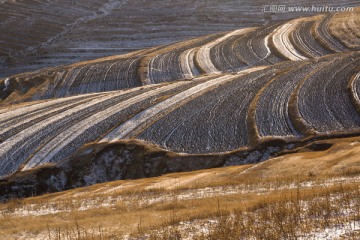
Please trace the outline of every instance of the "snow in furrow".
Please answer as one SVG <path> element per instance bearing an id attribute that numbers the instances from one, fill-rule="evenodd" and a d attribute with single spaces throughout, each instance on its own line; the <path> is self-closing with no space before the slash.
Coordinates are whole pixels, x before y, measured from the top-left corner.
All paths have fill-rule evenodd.
<path id="1" fill-rule="evenodd" d="M 162 113 L 163 111 L 168 112 L 167 110 L 170 109 L 170 111 L 175 108 L 179 105 L 189 101 L 193 98 L 202 94 L 214 86 L 230 81 L 239 76 L 228 75 L 227 76 L 223 76 L 198 85 L 185 91 L 178 94 L 138 114 L 114 130 L 109 134 L 102 139 L 101 142 L 109 142 L 116 141 L 120 139 L 125 138 L 134 130 L 151 119 L 155 121 L 157 115 Z"/>
<path id="2" fill-rule="evenodd" d="M 316 74 L 310 77 L 301 87 L 299 94 L 299 109 L 303 119 L 317 131 L 323 133 L 353 131 L 360 128 L 360 119 L 355 109 L 352 104 L 347 91 L 347 86 L 349 79 L 354 73 L 354 68 L 360 59 L 354 60 L 345 57 L 338 59 L 332 64 L 322 69 Z"/>
<path id="3" fill-rule="evenodd" d="M 42 111 L 38 113 L 37 112 L 34 114 L 28 117 L 22 117 L 9 124 L 7 124 L 5 128 L 0 129 L 0 138 L 5 133 L 9 132 L 10 131 L 18 131 L 18 129 L 24 130 L 22 129 L 24 129 L 26 125 L 30 124 L 32 122 L 36 123 L 40 121 L 45 117 L 47 118 L 59 113 L 60 112 L 69 109 L 69 107 L 73 107 L 82 104 L 91 100 L 98 97 L 94 96 L 96 97 L 91 98 L 79 99 L 81 100 L 77 101 L 66 102 L 59 106 L 49 108 Z"/>
<path id="4" fill-rule="evenodd" d="M 351 83 L 350 88 L 351 86 L 351 92 L 357 103 L 360 104 L 360 99 L 359 95 L 360 91 L 360 72 L 358 72 L 354 77 L 354 78 Z"/>
<path id="5" fill-rule="evenodd" d="M 144 93 L 121 102 L 113 106 L 102 111 L 98 112 L 91 116 L 72 126 L 65 131 L 62 132 L 53 139 L 39 150 L 30 160 L 23 169 L 25 170 L 35 166 L 39 164 L 39 163 L 50 162 L 54 156 L 73 140 L 84 132 L 89 128 L 94 125 L 104 120 L 112 117 L 115 113 L 150 97 L 150 96 L 154 96 L 162 92 L 174 89 L 177 87 L 188 84 L 188 82 L 180 82 L 158 88 Z"/>
<path id="6" fill-rule="evenodd" d="M 198 75 L 198 72 L 196 68 L 194 63 L 195 49 L 189 49 L 185 51 L 180 55 L 180 59 L 181 69 L 185 78 L 190 78 L 194 77 L 194 73 L 196 75 Z"/>
<path id="7" fill-rule="evenodd" d="M 75 96 L 59 99 L 54 100 L 45 102 L 38 103 L 30 106 L 25 106 L 12 111 L 8 111 L 4 113 L 0 114 L 0 127 L 5 123 L 10 120 L 17 117 L 24 117 L 24 114 L 28 114 L 30 113 L 48 108 L 50 108 L 55 105 L 68 102 L 71 101 L 76 101 L 85 97 L 98 96 L 104 95 L 104 93 L 95 93 L 93 94 L 89 94 L 85 95 Z"/>
<path id="8" fill-rule="evenodd" d="M 276 28 L 275 32 L 272 37 L 275 46 L 278 51 L 285 57 L 293 61 L 306 60 L 307 58 L 298 52 L 291 43 L 289 38 L 289 34 L 298 26 L 298 20 L 294 20 L 294 21 L 289 22 L 282 25 L 277 29 Z"/>
<path id="9" fill-rule="evenodd" d="M 326 46 L 326 48 L 330 49 L 334 52 L 339 52 L 346 51 L 346 48 L 334 38 L 331 35 L 328 30 L 330 21 L 332 21 L 332 15 L 325 15 L 322 20 L 316 22 L 315 31 L 315 38 L 319 40 L 320 41 L 322 45 Z"/>
<path id="10" fill-rule="evenodd" d="M 247 32 L 253 28 L 247 29 L 248 28 L 244 29 L 236 30 L 207 44 L 200 47 L 197 53 L 196 57 L 200 66 L 200 67 L 204 72 L 209 74 L 212 73 L 221 73 L 221 71 L 217 69 L 214 65 L 211 60 L 210 51 L 213 47 L 231 37 L 237 35 L 245 34 Z"/>
<path id="11" fill-rule="evenodd" d="M 112 98 L 115 94 L 108 94 L 108 95 L 94 99 L 86 103 L 66 111 L 61 114 L 56 115 L 38 123 L 31 126 L 12 136 L 0 144 L 0 175 L 6 174 L 17 169 L 18 165 L 20 165 L 25 159 L 19 155 L 24 155 L 30 154 L 27 144 L 29 141 L 33 144 L 38 144 L 41 139 L 37 139 L 39 135 L 44 129 L 45 127 L 52 126 L 57 126 L 56 123 L 61 120 L 65 119 L 69 122 L 72 118 L 76 118 L 77 113 L 81 111 L 85 110 L 92 106 L 100 103 L 108 99 Z"/>

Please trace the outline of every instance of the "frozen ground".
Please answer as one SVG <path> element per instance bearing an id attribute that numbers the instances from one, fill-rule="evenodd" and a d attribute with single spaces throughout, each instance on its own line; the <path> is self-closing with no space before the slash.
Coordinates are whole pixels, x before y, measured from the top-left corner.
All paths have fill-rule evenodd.
<path id="1" fill-rule="evenodd" d="M 268 1 L 263 0 L 251 1 L 226 1 L 212 0 L 206 1 L 200 0 L 194 1 L 186 0 L 180 2 L 176 1 L 146 0 L 116 1 L 112 0 L 90 1 L 80 0 L 75 2 L 67 0 L 53 1 L 33 1 L 1 0 L 0 10 L 3 14 L 0 18 L 0 43 L 0 70 L 0 77 L 8 76 L 15 73 L 38 69 L 48 66 L 54 66 L 123 53 L 138 49 L 175 42 L 193 37 L 251 26 L 257 26 L 281 20 L 317 14 L 306 12 L 288 14 L 284 13 L 275 14 L 263 12 L 263 5 L 272 4 Z M 352 6 L 358 2 L 352 0 L 340 1 L 333 0 L 317 2 L 320 7 L 324 2 L 328 6 Z M 312 6 L 314 2 L 307 0 L 291 0 L 286 2 L 288 6 Z"/>

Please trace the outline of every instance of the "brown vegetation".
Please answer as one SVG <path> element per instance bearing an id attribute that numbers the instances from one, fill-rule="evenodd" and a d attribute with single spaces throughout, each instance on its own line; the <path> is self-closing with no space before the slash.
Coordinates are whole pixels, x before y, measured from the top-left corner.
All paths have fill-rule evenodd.
<path id="1" fill-rule="evenodd" d="M 0 205 L 1 219 L 0 234 L 8 239 L 17 239 L 33 237 L 43 239 L 92 239 L 101 237 L 103 239 L 120 239 L 127 234 L 134 238 L 143 237 L 157 239 L 167 239 L 171 236 L 182 236 L 204 226 L 211 231 L 198 238 L 229 239 L 229 234 L 245 234 L 249 237 L 275 239 L 282 234 L 292 237 L 296 234 L 312 233 L 316 229 L 321 229 L 359 219 L 357 213 L 359 194 L 359 177 L 357 153 L 358 149 L 357 137 L 336 143 L 329 150 L 315 152 L 302 152 L 279 157 L 259 164 L 223 168 L 184 173 L 175 173 L 153 178 L 112 182 L 21 200 L 13 200 Z M 342 214 L 348 208 L 350 201 L 353 211 L 349 214 Z M 260 225 L 253 223 L 254 218 L 259 219 Z M 290 222 L 283 220 L 284 215 Z M 284 232 L 278 229 L 284 227 Z M 301 200 L 301 206 L 297 205 Z M 240 223 L 246 224 L 240 227 Z M 187 228 L 193 226 L 193 230 Z"/>

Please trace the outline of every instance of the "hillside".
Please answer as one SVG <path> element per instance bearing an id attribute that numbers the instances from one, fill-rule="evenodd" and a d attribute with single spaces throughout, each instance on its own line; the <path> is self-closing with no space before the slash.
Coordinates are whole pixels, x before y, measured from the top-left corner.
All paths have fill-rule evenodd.
<path id="1" fill-rule="evenodd" d="M 0 239 L 99 240 L 119 239 L 132 240 L 181 240 L 316 239 L 360 240 L 360 8 L 357 1 L 321 1 L 316 3 L 350 10 L 346 11 L 288 11 L 289 7 L 310 6 L 315 3 L 305 0 L 288 0 L 283 11 L 264 11 L 274 3 L 263 0 L 250 1 L 206 0 L 193 1 L 105 0 L 98 1 L 40 0 L 0 0 Z"/>
<path id="2" fill-rule="evenodd" d="M 262 12 L 262 5 L 273 4 L 266 0 L 247 1 L 227 1 L 212 0 L 202 1 L 146 0 L 105 0 L 98 1 L 90 0 L 79 0 L 75 1 L 63 0 L 8 0 L 1 0 L 0 5 L 0 65 L 0 77 L 6 77 L 16 73 L 40 69 L 50 66 L 56 66 L 108 56 L 126 53 L 132 51 L 175 42 L 195 37 L 252 26 L 260 26 L 272 22 L 317 14 L 312 12 L 298 12 L 287 14 L 274 14 Z M 324 5 L 342 7 L 357 5 L 357 1 L 352 0 L 340 1 L 333 0 L 317 2 L 319 6 Z M 310 6 L 315 3 L 305 0 L 291 0 L 286 2 L 290 6 Z"/>
<path id="3" fill-rule="evenodd" d="M 347 13 L 330 14 L 298 19 L 262 27 L 248 28 L 197 38 L 165 46 L 161 46 L 118 56 L 114 56 L 87 62 L 82 62 L 67 66 L 62 66 L 13 76 L 0 81 L 0 88 L 2 104 L 63 97 L 81 94 L 126 89 L 150 84 L 183 80 L 189 80 L 206 74 L 233 73 L 257 66 L 267 66 L 286 61 L 299 61 L 313 59 L 331 54 L 359 50 L 359 40 L 358 36 L 359 28 L 359 11 Z"/>
<path id="4" fill-rule="evenodd" d="M 0 113 L 0 175 L 3 179 L 3 192 L 7 194 L 14 185 L 20 185 L 19 191 L 10 194 L 27 194 L 27 187 L 34 188 L 32 192 L 56 191 L 110 180 L 156 176 L 166 173 L 259 162 L 309 144 L 320 139 L 357 136 L 360 128 L 359 71 L 360 51 L 359 25 L 359 10 L 349 13 L 337 13 L 297 19 L 263 27 L 247 28 L 198 38 L 174 44 L 112 57 L 16 75 L 2 80 L 2 99 Z M 27 179 L 28 184 L 13 180 L 15 175 Z M 35 174 L 37 180 L 31 180 Z"/>
<path id="5" fill-rule="evenodd" d="M 0 205 L 0 234 L 5 239 L 139 239 L 230 239 L 239 237 L 235 239 L 274 239 L 295 237 L 301 239 L 359 239 L 359 178 L 360 168 L 358 156 L 360 151 L 359 136 L 354 138 L 327 140 L 320 143 L 332 145 L 328 150 L 314 152 L 309 148 L 302 148 L 299 152 L 275 158 L 258 164 L 228 167 L 184 173 L 174 173 L 159 177 L 117 181 L 20 200 L 16 199 Z"/>

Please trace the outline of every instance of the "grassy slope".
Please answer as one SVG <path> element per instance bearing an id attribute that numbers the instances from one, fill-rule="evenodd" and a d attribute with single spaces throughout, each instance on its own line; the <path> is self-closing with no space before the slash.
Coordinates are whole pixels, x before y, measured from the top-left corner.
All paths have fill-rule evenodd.
<path id="1" fill-rule="evenodd" d="M 170 174 L 155 178 L 117 181 L 21 200 L 16 200 L 0 205 L 0 234 L 7 239 L 29 238 L 30 236 L 41 239 L 47 238 L 58 239 L 59 234 L 65 239 L 72 236 L 72 239 L 80 239 L 79 234 L 90 239 L 93 234 L 104 239 L 131 233 L 136 236 L 147 234 L 150 229 L 162 229 L 162 233 L 153 238 L 169 237 L 167 234 L 179 234 L 180 230 L 174 233 L 170 232 L 164 226 L 180 227 L 179 222 L 187 222 L 196 227 L 212 219 L 218 219 L 234 212 L 245 212 L 256 215 L 260 208 L 271 212 L 275 209 L 279 210 L 282 203 L 290 201 L 294 195 L 300 194 L 302 200 L 314 204 L 320 199 L 330 199 L 333 194 L 338 194 L 340 199 L 349 198 L 353 202 L 359 192 L 360 161 L 358 157 L 360 150 L 360 138 L 325 140 L 334 146 L 325 151 L 312 152 L 305 148 L 299 150 L 299 152 L 275 158 L 259 164 L 214 169 L 185 173 Z M 302 231 L 310 232 L 316 227 L 325 228 L 335 221 L 348 221 L 358 216 L 354 215 L 338 218 L 331 216 L 327 220 L 321 214 L 310 219 L 320 219 L 319 222 L 308 222 L 306 226 L 302 226 Z M 230 227 L 225 229 L 221 222 L 214 225 L 224 229 L 228 232 L 211 232 L 214 239 L 234 234 Z M 317 209 L 321 213 L 325 211 L 326 204 L 320 204 Z M 341 203 L 334 206 L 339 212 L 346 207 Z M 192 231 L 186 228 L 186 234 Z M 263 224 L 264 229 L 269 227 Z"/>

